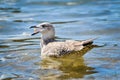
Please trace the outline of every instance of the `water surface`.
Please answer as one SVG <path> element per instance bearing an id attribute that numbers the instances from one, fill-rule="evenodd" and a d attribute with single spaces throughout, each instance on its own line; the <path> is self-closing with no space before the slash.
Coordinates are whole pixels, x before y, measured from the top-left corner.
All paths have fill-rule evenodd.
<path id="1" fill-rule="evenodd" d="M 120 35 L 120 0 L 0 0 L 0 79 L 7 80 L 41 80 L 65 80 L 63 79 L 72 80 L 109 80 L 119 80 L 120 78 Z M 32 36 L 29 35 L 34 31 L 29 29 L 30 26 L 38 24 L 44 22 L 48 22 L 52 23 L 55 27 L 56 31 L 56 36 L 58 40 L 64 40 L 68 39 L 77 40 L 81 40 L 91 38 L 100 37 L 93 43 L 100 46 L 105 45 L 101 47 L 90 47 L 82 52 L 83 56 L 77 53 L 69 56 L 57 59 L 45 60 L 40 59 L 40 48 L 39 41 L 40 35 Z"/>

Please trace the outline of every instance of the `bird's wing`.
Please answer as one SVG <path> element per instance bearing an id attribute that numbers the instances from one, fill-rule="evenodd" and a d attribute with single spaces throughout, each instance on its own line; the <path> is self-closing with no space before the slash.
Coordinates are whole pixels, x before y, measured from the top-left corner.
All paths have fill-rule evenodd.
<path id="1" fill-rule="evenodd" d="M 70 53 L 74 51 L 79 51 L 83 49 L 84 47 L 85 46 L 92 43 L 95 38 L 93 39 L 91 39 L 80 41 L 71 40 L 67 40 L 64 42 L 52 42 L 48 44 L 42 48 L 42 54 L 50 56 L 58 56 Z"/>
<path id="2" fill-rule="evenodd" d="M 93 43 L 94 40 L 98 38 L 93 38 L 89 39 L 80 41 L 71 40 L 67 40 L 65 41 L 69 44 L 72 44 L 77 46 L 81 46 L 81 45 L 85 46 Z"/>

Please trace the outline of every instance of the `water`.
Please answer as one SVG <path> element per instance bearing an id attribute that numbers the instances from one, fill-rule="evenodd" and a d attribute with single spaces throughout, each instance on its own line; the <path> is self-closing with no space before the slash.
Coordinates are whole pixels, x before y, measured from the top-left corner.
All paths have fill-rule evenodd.
<path id="1" fill-rule="evenodd" d="M 0 0 L 0 79 L 7 80 L 65 80 L 63 79 L 72 80 L 119 80 L 120 78 L 120 35 L 120 0 Z M 34 31 L 29 29 L 30 26 L 35 25 L 43 22 L 48 22 L 52 23 L 55 27 L 56 31 L 56 36 L 58 40 L 67 40 L 65 39 L 81 40 L 90 38 L 99 37 L 93 44 L 100 45 L 105 45 L 102 47 L 90 48 L 81 53 L 85 54 L 82 56 L 74 55 L 63 58 L 47 60 L 40 59 L 40 52 L 39 39 L 40 35 L 32 36 L 29 35 Z"/>

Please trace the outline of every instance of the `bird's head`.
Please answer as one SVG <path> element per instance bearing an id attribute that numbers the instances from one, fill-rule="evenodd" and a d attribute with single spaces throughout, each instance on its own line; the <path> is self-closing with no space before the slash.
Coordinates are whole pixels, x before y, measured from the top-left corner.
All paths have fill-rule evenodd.
<path id="1" fill-rule="evenodd" d="M 30 28 L 34 28 L 34 33 L 31 35 L 34 35 L 38 33 L 45 34 L 49 33 L 52 32 L 50 33 L 54 32 L 54 28 L 52 24 L 45 22 L 46 23 L 42 23 L 35 26 L 31 26 Z"/>
<path id="2" fill-rule="evenodd" d="M 38 33 L 41 33 L 43 38 L 50 38 L 54 37 L 55 33 L 55 31 L 53 25 L 49 23 L 46 22 L 39 24 L 35 26 L 31 26 L 30 28 L 34 28 L 34 33 L 30 35 L 34 35 Z"/>

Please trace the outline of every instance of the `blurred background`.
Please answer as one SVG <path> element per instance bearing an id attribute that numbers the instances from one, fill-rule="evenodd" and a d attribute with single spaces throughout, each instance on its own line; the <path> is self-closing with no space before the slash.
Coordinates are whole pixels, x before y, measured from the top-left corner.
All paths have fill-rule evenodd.
<path id="1" fill-rule="evenodd" d="M 107 80 L 119 80 L 120 78 L 120 22 L 120 0 L 0 0 L 0 79 L 9 80 L 37 80 L 41 79 L 46 80 L 62 80 L 66 79 L 75 80 L 79 79 L 82 80 L 102 80 L 100 79 Z M 83 40 L 85 39 L 99 37 L 95 42 L 94 44 L 101 45 L 99 46 L 104 45 L 103 47 L 95 48 L 89 51 L 81 58 L 74 59 L 72 58 L 73 61 L 76 61 L 76 66 L 78 67 L 70 67 L 75 62 L 70 61 L 68 62 L 69 57 L 68 59 L 63 62 L 68 63 L 72 63 L 66 66 L 68 66 L 69 67 L 62 66 L 64 64 L 58 65 L 57 66 L 57 68 L 53 68 L 53 66 L 57 64 L 53 62 L 51 62 L 51 65 L 46 65 L 47 67 L 52 66 L 52 67 L 52 68 L 43 69 L 41 64 L 39 64 L 43 61 L 40 59 L 40 45 L 39 47 L 40 41 L 40 34 L 39 34 L 35 36 L 31 36 L 31 33 L 34 31 L 28 28 L 31 27 L 29 26 L 36 25 L 43 22 L 49 22 L 53 24 L 56 30 L 56 36 L 58 40 L 64 40 L 68 39 L 79 40 Z M 67 69 L 70 71 L 65 71 L 65 69 Z"/>

